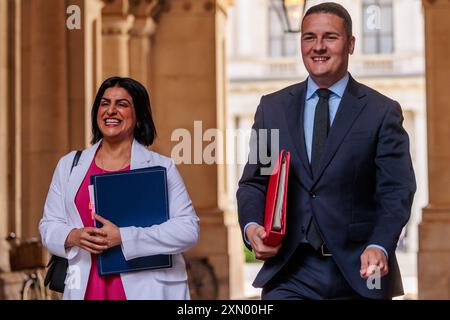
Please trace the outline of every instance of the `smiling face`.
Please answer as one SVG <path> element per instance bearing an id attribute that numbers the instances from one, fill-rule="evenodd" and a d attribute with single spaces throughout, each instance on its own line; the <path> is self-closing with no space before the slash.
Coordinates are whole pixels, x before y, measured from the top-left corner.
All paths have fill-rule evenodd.
<path id="1" fill-rule="evenodd" d="M 124 88 L 118 87 L 111 87 L 106 89 L 102 98 L 100 104 L 97 114 L 97 124 L 102 134 L 104 139 L 111 141 L 118 142 L 126 140 L 132 140 L 134 135 L 134 131 L 136 123 L 136 116 L 132 98 Z"/>
<path id="2" fill-rule="evenodd" d="M 302 58 L 305 66 L 312 79 L 321 87 L 328 88 L 342 78 L 347 73 L 349 56 L 354 51 L 355 39 L 352 35 L 349 39 L 345 31 L 344 24 L 344 20 L 336 15 L 328 13 L 315 13 L 309 15 L 304 18 L 302 26 L 301 45 Z"/>

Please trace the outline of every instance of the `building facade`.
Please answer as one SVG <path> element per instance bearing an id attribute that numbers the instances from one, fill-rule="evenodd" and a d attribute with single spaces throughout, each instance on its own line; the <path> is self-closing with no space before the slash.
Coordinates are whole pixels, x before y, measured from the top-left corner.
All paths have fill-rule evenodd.
<path id="1" fill-rule="evenodd" d="M 443 142 L 450 138 L 445 122 L 449 118 L 450 95 L 444 88 L 449 82 L 450 66 L 445 56 L 449 54 L 450 2 L 441 0 L 336 0 L 348 9 L 353 19 L 353 31 L 356 38 L 356 50 L 350 61 L 349 71 L 359 81 L 398 101 L 402 105 L 404 116 L 404 125 L 410 136 L 412 157 L 416 175 L 417 189 L 410 220 L 404 231 L 404 239 L 399 242 L 399 250 L 416 254 L 417 259 L 418 298 L 438 298 L 449 299 L 450 260 L 450 214 L 450 198 L 446 190 L 449 186 L 450 163 L 449 146 Z M 230 11 L 228 29 L 230 40 L 228 48 L 229 89 L 228 126 L 237 129 L 249 128 L 261 96 L 305 79 L 307 75 L 302 63 L 299 51 L 299 34 L 283 34 L 279 13 L 276 9 L 280 2 L 276 0 L 238 0 Z M 230 165 L 228 177 L 229 195 L 235 194 L 236 185 L 243 168 L 243 163 Z M 238 159 L 247 152 L 244 142 L 229 141 L 226 148 Z M 307 7 L 324 1 L 308 0 Z"/>
<path id="2" fill-rule="evenodd" d="M 353 20 L 353 31 L 356 38 L 355 54 L 350 59 L 350 73 L 359 81 L 398 101 L 403 108 L 405 120 L 404 125 L 411 138 L 411 153 L 418 183 L 411 219 L 405 231 L 406 236 L 400 244 L 401 249 L 417 252 L 418 246 L 418 224 L 421 218 L 421 209 L 427 204 L 426 125 L 424 46 L 422 6 L 421 1 L 397 1 L 354 0 L 350 1 L 337 1 L 347 8 Z M 230 12 L 228 30 L 230 37 L 228 56 L 230 77 L 228 124 L 239 129 L 247 128 L 251 126 L 256 108 L 262 95 L 276 91 L 291 84 L 301 81 L 308 76 L 301 60 L 300 47 L 300 35 L 296 33 L 285 33 L 279 15 L 279 1 L 265 0 L 246 1 L 238 0 Z M 244 166 L 238 164 L 229 176 L 230 194 L 235 194 L 237 182 Z M 237 156 L 245 152 L 243 146 L 236 143 L 234 147 Z M 322 1 L 307 1 L 308 8 Z"/>
<path id="3" fill-rule="evenodd" d="M 422 210 L 427 204 L 427 152 L 425 74 L 425 65 L 423 13 L 421 1 L 383 0 L 336 1 L 348 9 L 353 21 L 353 32 L 356 39 L 356 49 L 350 60 L 349 72 L 359 81 L 398 101 L 402 106 L 405 120 L 404 125 L 411 139 L 411 151 L 418 187 L 413 206 L 411 218 L 404 231 L 404 236 L 399 244 L 399 251 L 408 252 L 409 261 L 408 272 L 415 283 L 416 255 L 418 248 L 418 226 L 421 220 Z M 281 18 L 281 1 L 265 0 L 237 0 L 234 7 L 230 9 L 228 32 L 230 36 L 228 51 L 229 87 L 228 126 L 242 131 L 251 127 L 254 115 L 261 96 L 301 81 L 308 76 L 300 55 L 300 33 L 286 33 Z M 235 194 L 238 181 L 243 169 L 243 161 L 236 161 L 230 170 L 228 175 L 229 195 Z M 228 150 L 232 152 L 237 159 L 242 159 L 248 151 L 245 139 L 241 141 L 228 140 Z M 324 1 L 310 1 L 306 3 L 306 8 Z M 234 199 L 230 198 L 230 203 L 235 203 Z M 417 284 L 412 283 L 413 291 Z"/>
<path id="4" fill-rule="evenodd" d="M 175 129 L 184 129 L 196 139 L 196 124 L 201 123 L 199 145 L 203 150 L 211 140 L 205 130 L 216 129 L 225 136 L 226 129 L 250 128 L 260 96 L 301 80 L 306 76 L 298 51 L 298 35 L 286 36 L 280 29 L 277 14 L 269 5 L 269 0 L 0 0 L 0 299 L 18 298 L 24 272 L 11 270 L 9 244 L 4 240 L 11 231 L 24 241 L 38 236 L 37 226 L 53 170 L 59 158 L 71 150 L 88 147 L 90 138 L 90 107 L 99 84 L 110 75 L 132 76 L 149 88 L 159 138 L 152 149 L 169 156 L 178 142 L 173 136 Z M 405 117 L 405 126 L 411 137 L 411 148 L 418 184 L 413 213 L 401 248 L 418 253 L 419 298 L 435 298 L 450 299 L 450 189 L 449 105 L 450 43 L 450 2 L 446 0 L 339 0 L 353 16 L 357 47 L 349 68 L 354 77 L 402 103 Z M 236 163 L 195 161 L 180 163 L 179 168 L 201 220 L 200 242 L 186 257 L 204 257 L 212 267 L 219 285 L 218 298 L 223 299 L 243 297 L 243 273 L 242 239 L 237 222 L 235 199 L 236 184 L 246 158 L 245 150 L 248 140 L 240 138 L 235 146 L 230 139 L 216 145 L 219 157 L 239 157 Z M 321 1 L 308 1 L 310 6 Z"/>

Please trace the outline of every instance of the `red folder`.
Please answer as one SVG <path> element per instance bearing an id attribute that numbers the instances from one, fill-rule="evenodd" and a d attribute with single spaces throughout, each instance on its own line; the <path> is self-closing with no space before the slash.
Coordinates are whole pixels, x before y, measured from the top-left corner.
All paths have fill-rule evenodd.
<path id="1" fill-rule="evenodd" d="M 282 150 L 279 155 L 277 163 L 271 176 L 270 177 L 266 195 L 266 202 L 265 211 L 264 226 L 267 236 L 264 240 L 264 244 L 271 246 L 278 246 L 281 242 L 286 230 L 286 211 L 288 184 L 290 157 L 290 152 Z"/>

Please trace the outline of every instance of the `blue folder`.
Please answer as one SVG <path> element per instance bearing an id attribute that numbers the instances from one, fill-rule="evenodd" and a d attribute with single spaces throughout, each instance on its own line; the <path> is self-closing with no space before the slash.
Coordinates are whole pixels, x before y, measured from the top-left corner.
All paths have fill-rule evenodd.
<path id="1" fill-rule="evenodd" d="M 147 227 L 160 224 L 168 220 L 169 216 L 168 194 L 166 168 L 158 166 L 140 169 L 95 175 L 91 175 L 91 183 L 94 187 L 94 197 L 96 213 L 110 221 L 119 227 Z M 98 255 L 98 272 L 100 276 L 151 269 L 168 268 L 172 267 L 172 255 L 157 255 L 142 257 L 126 261 L 120 246 L 116 246 Z M 97 227 L 102 227 L 101 223 L 96 221 Z"/>

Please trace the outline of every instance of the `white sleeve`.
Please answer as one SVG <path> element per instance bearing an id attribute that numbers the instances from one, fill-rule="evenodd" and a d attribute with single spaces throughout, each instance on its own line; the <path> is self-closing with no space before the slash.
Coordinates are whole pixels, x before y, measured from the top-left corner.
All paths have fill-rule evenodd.
<path id="1" fill-rule="evenodd" d="M 122 250 L 126 260 L 132 259 L 145 256 L 160 254 L 175 254 L 184 252 L 196 244 L 199 236 L 199 219 L 195 212 L 181 176 L 180 176 L 172 160 L 167 168 L 168 190 L 169 212 L 170 219 L 162 224 L 145 228 L 133 227 L 120 228 L 122 243 Z"/>
<path id="2" fill-rule="evenodd" d="M 64 202 L 63 191 L 64 183 L 67 183 L 64 178 L 64 171 L 71 156 L 61 158 L 58 163 L 53 176 L 44 206 L 44 212 L 39 224 L 39 229 L 43 245 L 53 254 L 64 258 L 71 259 L 75 257 L 79 250 L 79 248 L 75 247 L 65 250 L 65 242 L 68 235 L 74 227 L 69 225 L 65 209 Z"/>

